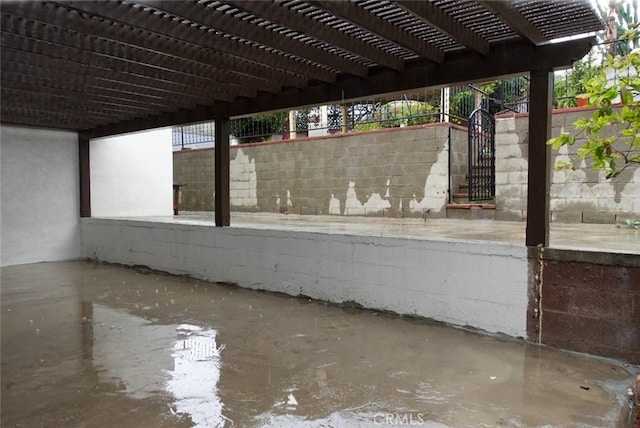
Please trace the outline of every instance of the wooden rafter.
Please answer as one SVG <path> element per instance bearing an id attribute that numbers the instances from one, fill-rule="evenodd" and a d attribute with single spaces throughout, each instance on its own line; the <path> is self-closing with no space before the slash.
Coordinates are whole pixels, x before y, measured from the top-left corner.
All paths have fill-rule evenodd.
<path id="1" fill-rule="evenodd" d="M 374 32 L 389 41 L 417 53 L 423 57 L 439 63 L 443 62 L 443 53 L 437 48 L 407 32 L 380 17 L 375 15 L 351 2 L 338 2 L 327 0 L 321 1 L 310 1 L 310 3 L 365 29 Z"/>
<path id="2" fill-rule="evenodd" d="M 475 0 L 479 3 L 494 13 L 515 32 L 535 44 L 540 44 L 548 41 L 548 39 L 538 30 L 534 24 L 526 19 L 513 3 L 509 2 L 482 0 Z"/>
<path id="3" fill-rule="evenodd" d="M 417 1 L 397 1 L 398 5 L 419 18 L 431 26 L 437 29 L 462 45 L 471 49 L 484 55 L 488 53 L 490 47 L 488 42 L 466 28 L 459 22 L 448 16 L 445 12 L 430 1 Z"/>
<path id="4" fill-rule="evenodd" d="M 362 41 L 355 37 L 349 36 L 338 30 L 306 16 L 291 10 L 280 3 L 264 2 L 249 0 L 235 0 L 227 2 L 228 4 L 270 21 L 290 28 L 298 32 L 336 46 L 362 58 L 369 58 L 381 65 L 400 71 L 404 66 L 404 61 L 400 58 L 368 43 Z"/>
<path id="5" fill-rule="evenodd" d="M 57 43 L 54 37 L 50 38 L 49 35 L 55 33 L 55 28 L 47 28 L 52 31 L 39 40 L 38 38 L 2 32 L 2 46 L 16 46 L 23 50 L 38 54 L 42 56 L 63 59 L 90 66 L 100 64 L 102 68 L 107 68 L 111 71 L 136 76 L 142 76 L 146 79 L 172 83 L 180 86 L 186 91 L 194 91 L 199 88 L 209 95 L 213 100 L 232 101 L 238 94 L 221 85 L 215 86 L 215 90 L 210 89 L 216 81 L 177 71 L 169 71 L 160 66 L 152 65 L 148 63 L 130 61 L 126 59 L 128 53 L 115 51 L 114 46 L 99 44 L 92 45 L 92 50 L 82 48 L 82 44 L 88 41 L 79 40 L 63 36 L 58 40 L 66 42 L 66 44 Z M 257 91 L 245 88 L 241 92 L 246 96 L 254 96 Z"/>
<path id="6" fill-rule="evenodd" d="M 117 97 L 116 94 L 130 94 L 137 99 L 152 97 L 167 101 L 171 100 L 186 105 L 200 103 L 210 103 L 216 100 L 206 90 L 199 90 L 168 82 L 158 82 L 136 75 L 115 72 L 68 60 L 48 57 L 29 52 L 19 51 L 6 48 L 4 52 L 4 59 L 9 62 L 4 67 L 5 71 L 2 75 L 2 83 L 9 85 L 14 82 L 29 84 L 32 79 L 42 79 L 38 86 L 82 92 L 86 95 L 90 93 L 92 88 L 115 92 L 112 96 Z"/>
<path id="7" fill-rule="evenodd" d="M 275 96 L 271 95 L 259 96 L 250 100 L 244 100 L 212 106 L 197 111 L 185 112 L 175 115 L 161 115 L 124 122 L 115 126 L 95 129 L 90 132 L 91 137 L 108 136 L 114 129 L 119 133 L 130 132 L 143 124 L 147 128 L 202 121 L 212 117 L 230 117 L 270 110 L 283 110 L 305 105 L 321 105 L 348 99 L 357 99 L 373 94 L 397 93 L 420 87 L 437 86 L 452 82 L 460 83 L 519 73 L 540 68 L 552 69 L 569 67 L 573 61 L 586 55 L 594 42 L 593 38 L 567 41 L 562 44 L 552 44 L 536 47 L 527 42 L 514 43 L 490 50 L 488 54 L 480 59 L 475 53 L 452 54 L 448 60 L 439 65 L 427 60 L 419 60 L 409 61 L 402 72 L 383 70 L 372 72 L 367 80 L 352 78 L 343 79 L 332 85 L 319 85 L 303 90 L 290 90 Z"/>
<path id="8" fill-rule="evenodd" d="M 233 18 L 233 16 L 202 4 L 196 4 L 192 5 L 187 3 L 171 1 L 155 1 L 151 2 L 141 1 L 141 4 L 146 5 L 171 14 L 222 32 L 256 42 L 265 46 L 309 60 L 315 63 L 323 64 L 338 71 L 363 77 L 367 75 L 367 67 L 311 45 L 269 30 L 262 26 L 257 26 L 246 20 Z"/>
<path id="9" fill-rule="evenodd" d="M 171 19 L 153 12 L 136 8 L 132 5 L 112 2 L 99 2 L 67 1 L 63 4 L 91 14 L 159 34 L 163 34 L 201 46 L 206 47 L 247 60 L 327 82 L 335 82 L 336 74 L 330 71 L 276 52 L 271 52 L 243 42 L 222 35 L 214 31 L 197 28 L 186 24 L 180 19 Z"/>
<path id="10" fill-rule="evenodd" d="M 520 0 L 512 5 L 482 0 L 466 3 L 455 0 L 431 0 L 418 3 L 383 0 L 316 1 L 298 0 L 260 1 L 232 0 L 168 2 L 145 0 L 69 1 L 45 0 L 18 2 L 0 2 L 0 58 L 1 118 L 1 122 L 79 130 L 86 138 L 151 128 L 345 100 L 438 85 L 491 78 L 500 75 L 566 66 L 583 54 L 590 42 L 571 41 L 552 46 L 538 42 L 599 30 L 602 24 L 587 0 L 567 0 L 561 4 L 548 0 Z"/>
<path id="11" fill-rule="evenodd" d="M 281 89 L 282 83 L 286 81 L 285 76 L 281 76 L 280 80 L 255 77 L 252 73 L 259 70 L 252 70 L 248 73 L 243 73 L 234 66 L 227 56 L 221 59 L 194 45 L 189 46 L 177 40 L 138 30 L 128 31 L 120 25 L 103 23 L 94 26 L 91 18 L 83 18 L 76 10 L 70 10 L 51 4 L 40 5 L 33 3 L 14 3 L 4 9 L 20 15 L 28 13 L 31 19 L 60 28 L 92 36 L 124 46 L 135 54 L 142 51 L 141 60 L 144 54 L 155 53 L 169 63 L 178 61 L 200 70 L 211 78 L 215 78 L 223 82 L 266 91 L 277 92 Z"/>

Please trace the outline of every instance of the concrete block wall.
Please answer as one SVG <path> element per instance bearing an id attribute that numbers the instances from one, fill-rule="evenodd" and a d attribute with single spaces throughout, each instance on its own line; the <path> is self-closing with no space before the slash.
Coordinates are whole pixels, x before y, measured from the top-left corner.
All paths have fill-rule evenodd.
<path id="1" fill-rule="evenodd" d="M 468 166 L 468 132 L 464 131 L 459 131 L 456 127 L 456 132 L 451 132 L 451 163 L 450 167 L 451 193 L 460 192 L 460 184 L 467 182 Z"/>
<path id="2" fill-rule="evenodd" d="M 602 173 L 594 172 L 587 163 L 583 161 L 576 165 L 576 170 L 557 171 L 554 167 L 559 160 L 567 162 L 570 155 L 575 155 L 578 144 L 552 153 L 552 183 L 550 193 L 551 220 L 555 222 L 586 223 L 612 223 L 621 222 L 627 219 L 640 217 L 640 168 L 632 168 L 625 171 L 613 180 L 607 180 Z M 496 218 L 506 220 L 522 220 L 526 217 L 528 138 L 528 113 L 509 116 L 496 119 L 496 195 L 497 205 Z M 590 115 L 593 110 L 588 108 L 575 108 L 555 111 L 552 117 L 552 136 L 558 136 L 562 131 L 574 132 L 573 124 L 578 118 Z"/>
<path id="3" fill-rule="evenodd" d="M 175 184 L 182 184 L 186 185 L 182 189 L 182 205 L 181 209 L 193 211 L 214 211 L 214 151 L 211 149 L 197 149 L 195 150 L 185 150 L 173 153 L 173 180 Z"/>
<path id="4" fill-rule="evenodd" d="M 235 146 L 231 147 L 231 204 L 233 210 L 248 211 L 380 216 L 420 216 L 428 210 L 431 217 L 446 217 L 445 205 L 449 199 L 448 191 L 459 192 L 459 184 L 466 181 L 467 167 L 467 133 L 464 128 L 444 123 L 331 136 Z M 550 198 L 552 222 L 612 223 L 640 217 L 640 168 L 629 169 L 614 180 L 607 180 L 583 162 L 575 171 L 553 171 Z M 496 220 L 522 221 L 526 219 L 528 156 L 528 114 L 518 114 L 496 119 Z M 179 151 L 174 153 L 174 181 L 186 185 L 183 190 L 183 210 L 213 211 L 213 149 Z M 591 114 L 591 109 L 577 108 L 554 111 L 551 131 L 555 137 L 563 130 L 571 132 L 574 122 L 578 117 Z M 567 160 L 573 147 L 552 155 L 553 166 L 559 160 Z"/>
<path id="5" fill-rule="evenodd" d="M 625 360 L 640 365 L 640 260 L 637 256 L 617 254 L 595 253 L 560 250 L 545 250 L 539 312 L 542 318 L 540 323 L 530 324 L 528 328 L 530 338 L 556 347 Z"/>
<path id="6" fill-rule="evenodd" d="M 511 244 L 432 241 L 426 240 L 341 235 L 305 232 L 239 228 L 215 228 L 208 226 L 88 218 L 81 221 L 83 256 L 130 265 L 142 265 L 176 274 L 185 274 L 206 280 L 231 282 L 243 287 L 281 292 L 291 295 L 301 295 L 332 302 L 354 302 L 369 308 L 419 316 L 462 326 L 468 326 L 518 337 L 526 335 L 527 285 L 527 256 L 525 247 Z M 456 260 L 456 269 L 451 268 L 451 260 Z"/>
<path id="7" fill-rule="evenodd" d="M 526 218 L 527 201 L 528 165 L 528 118 L 518 118 L 510 117 L 496 120 L 495 150 L 496 180 L 496 220 L 506 220 L 521 221 Z"/>
<path id="8" fill-rule="evenodd" d="M 454 142 L 466 142 L 466 131 L 462 128 L 442 123 L 316 138 L 240 145 L 231 147 L 230 184 L 232 209 L 240 211 L 285 212 L 308 214 L 324 214 L 386 216 L 420 216 L 428 209 L 432 217 L 444 217 L 449 188 L 449 132 Z M 213 149 L 174 152 L 174 181 L 185 185 L 183 192 L 183 210 L 213 210 Z M 457 144 L 453 159 L 466 162 L 466 147 L 463 151 Z M 462 169 L 458 168 L 455 173 L 458 180 L 464 179 Z"/>

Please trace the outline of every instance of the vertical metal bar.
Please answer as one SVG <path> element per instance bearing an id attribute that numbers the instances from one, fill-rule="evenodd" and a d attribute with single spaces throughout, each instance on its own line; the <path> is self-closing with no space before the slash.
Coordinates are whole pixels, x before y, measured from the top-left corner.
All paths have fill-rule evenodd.
<path id="1" fill-rule="evenodd" d="M 468 178 L 468 201 L 472 201 L 473 197 L 473 145 L 474 135 L 473 114 L 468 118 L 468 148 L 467 152 L 468 156 L 468 170 L 467 174 Z"/>
<path id="2" fill-rule="evenodd" d="M 90 176 L 90 139 L 83 133 L 78 134 L 79 156 L 79 187 L 80 209 L 80 217 L 91 217 L 91 199 Z"/>
<path id="3" fill-rule="evenodd" d="M 553 71 L 531 71 L 531 105 L 529 117 L 528 174 L 527 209 L 526 246 L 532 246 L 540 245 L 547 247 L 549 243 L 549 197 L 551 172 L 550 171 L 550 148 L 546 143 L 551 134 L 551 123 L 553 84 Z"/>
<path id="4" fill-rule="evenodd" d="M 451 126 L 448 124 L 447 129 L 448 159 L 448 203 L 452 203 L 453 186 L 452 167 L 452 153 L 451 130 Z M 384 215 L 384 208 L 383 210 L 383 217 Z"/>
<path id="5" fill-rule="evenodd" d="M 229 174 L 230 166 L 229 143 L 229 118 L 215 119 L 215 130 L 214 130 L 215 144 L 214 155 L 215 159 L 215 221 L 216 227 L 230 226 L 230 178 Z"/>
<path id="6" fill-rule="evenodd" d="M 495 121 L 493 117 L 490 117 L 490 123 L 491 127 L 490 132 L 491 143 L 490 148 L 490 172 L 491 182 L 489 198 L 492 199 L 496 196 L 495 190 L 496 175 L 495 166 L 495 155 L 496 151 L 495 140 Z"/>

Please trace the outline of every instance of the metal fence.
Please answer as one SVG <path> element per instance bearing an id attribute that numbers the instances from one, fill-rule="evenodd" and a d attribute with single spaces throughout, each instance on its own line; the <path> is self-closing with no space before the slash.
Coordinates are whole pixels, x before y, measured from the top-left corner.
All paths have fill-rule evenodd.
<path id="1" fill-rule="evenodd" d="M 451 88 L 446 92 L 436 89 L 417 91 L 400 95 L 370 99 L 331 105 L 310 107 L 289 112 L 269 113 L 237 118 L 230 121 L 230 131 L 232 144 L 328 135 L 345 132 L 352 132 L 417 125 L 445 121 L 449 121 L 466 126 L 469 114 L 479 106 L 490 109 L 493 114 L 508 108 L 511 104 L 493 95 L 497 87 L 502 97 L 514 84 L 502 83 L 491 87 L 472 85 L 467 85 Z M 175 149 L 210 147 L 214 145 L 214 122 L 209 122 L 177 127 L 173 129 L 173 145 Z M 445 104 L 447 108 L 443 108 L 443 98 L 446 93 L 448 98 Z"/>

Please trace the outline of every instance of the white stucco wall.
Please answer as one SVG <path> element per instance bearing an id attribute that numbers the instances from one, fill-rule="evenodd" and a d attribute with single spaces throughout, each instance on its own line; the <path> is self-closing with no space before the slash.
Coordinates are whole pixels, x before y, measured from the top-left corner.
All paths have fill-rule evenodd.
<path id="1" fill-rule="evenodd" d="M 79 214 L 79 193 L 78 144 L 77 133 L 45 129 L 10 126 L 0 126 L 1 185 L 1 250 L 0 257 L 2 265 L 61 260 L 76 258 L 80 256 Z"/>
<path id="2" fill-rule="evenodd" d="M 82 220 L 83 254 L 88 257 L 130 265 L 139 264 L 177 274 L 186 274 L 207 280 L 232 282 L 244 287 L 281 292 L 291 295 L 302 295 L 333 302 L 352 301 L 370 308 L 426 317 L 456 325 L 471 326 L 489 331 L 525 337 L 527 298 L 527 266 L 526 247 L 511 244 L 446 241 L 341 235 L 306 232 L 235 228 L 217 228 L 203 225 L 171 224 L 143 221 L 123 221 L 91 218 Z"/>
<path id="3" fill-rule="evenodd" d="M 173 167 L 171 137 L 171 128 L 153 130 L 92 140 L 90 144 L 91 186 L 91 198 L 92 216 L 105 217 L 140 216 L 155 216 L 172 215 L 173 197 Z"/>

